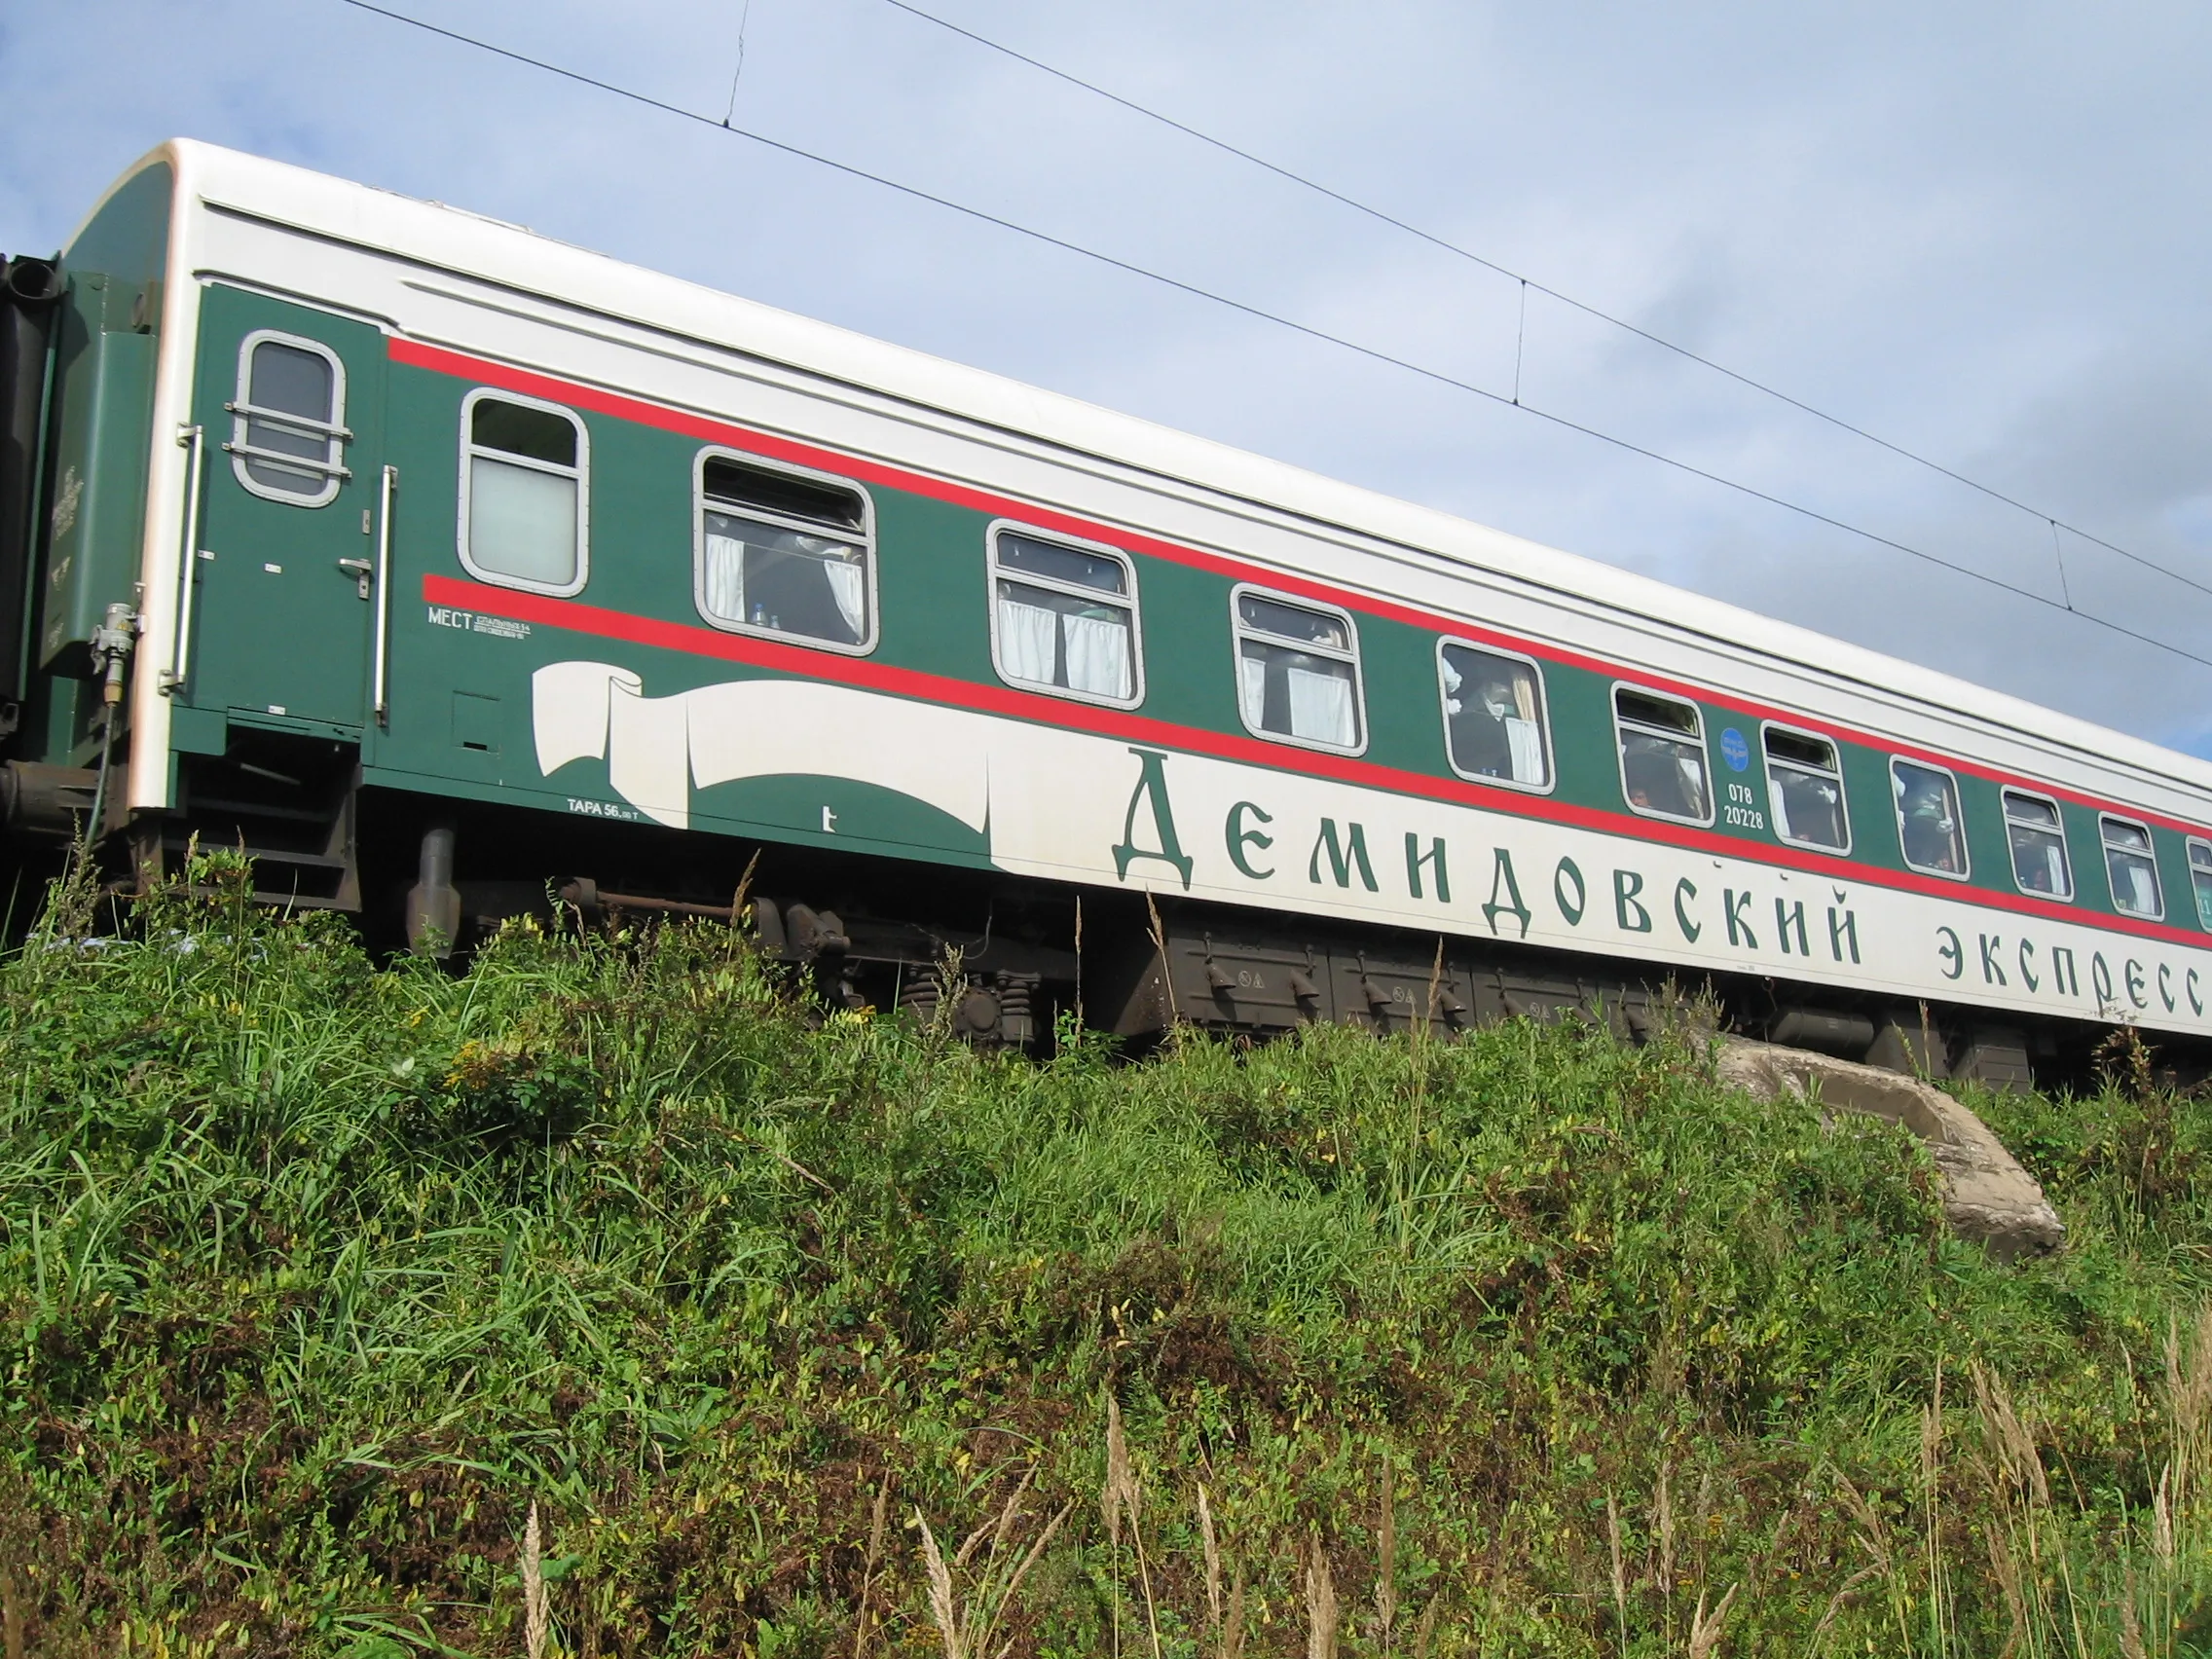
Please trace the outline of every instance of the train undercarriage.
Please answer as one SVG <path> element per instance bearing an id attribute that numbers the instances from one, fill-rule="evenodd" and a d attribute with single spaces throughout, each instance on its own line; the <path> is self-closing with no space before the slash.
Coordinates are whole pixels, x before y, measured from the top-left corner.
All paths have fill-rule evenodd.
<path id="1" fill-rule="evenodd" d="M 180 756 L 176 810 L 159 818 L 108 810 L 99 847 L 111 886 L 124 893 L 180 872 L 192 845 L 239 847 L 254 859 L 256 897 L 269 903 L 352 914 L 370 949 L 461 955 L 503 919 L 528 914 L 592 927 L 682 917 L 744 924 L 827 1005 L 943 1018 L 977 1044 L 1042 1050 L 1062 1014 L 1141 1043 L 1177 1024 L 1263 1039 L 1319 1020 L 1401 1033 L 1420 1024 L 1448 1032 L 1514 1017 L 1595 1019 L 1636 1042 L 1674 1011 L 1736 1033 L 1925 1076 L 1972 1080 L 1999 1088 L 2085 1085 L 2111 1027 L 2085 1020 L 2017 1021 L 1966 1006 L 1912 1003 L 1754 976 L 1677 977 L 1606 958 L 1059 884 L 923 863 L 858 856 L 362 787 L 352 746 L 290 734 L 240 730 L 223 756 Z M 10 764 L 0 770 L 0 825 L 19 862 L 16 924 L 27 913 L 25 880 L 53 870 L 98 791 L 92 770 Z M 2157 1043 L 2157 1061 L 2169 1082 L 2194 1085 L 2211 1069 L 2191 1045 Z"/>

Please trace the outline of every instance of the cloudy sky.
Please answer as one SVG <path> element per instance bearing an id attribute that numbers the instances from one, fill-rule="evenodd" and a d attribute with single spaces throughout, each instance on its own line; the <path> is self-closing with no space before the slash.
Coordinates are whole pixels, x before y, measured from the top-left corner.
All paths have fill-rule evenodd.
<path id="1" fill-rule="evenodd" d="M 1796 397 L 2212 588 L 2212 9 L 2182 4 L 1489 4 L 1487 0 L 916 1 L 938 16 L 1146 103 Z M 165 135 L 194 135 L 520 222 L 571 241 L 1341 476 L 1805 624 L 2203 755 L 2212 755 L 2212 669 L 1476 397 L 772 151 L 325 0 L 77 0 L 0 10 L 0 248 L 51 252 L 118 169 Z M 1516 283 L 1087 94 L 880 0 L 388 0 L 397 9 L 721 119 L 761 131 L 1510 394 L 1518 341 L 1522 395 L 1532 404 L 2212 658 L 2212 597 L 1975 493 L 1545 297 Z"/>

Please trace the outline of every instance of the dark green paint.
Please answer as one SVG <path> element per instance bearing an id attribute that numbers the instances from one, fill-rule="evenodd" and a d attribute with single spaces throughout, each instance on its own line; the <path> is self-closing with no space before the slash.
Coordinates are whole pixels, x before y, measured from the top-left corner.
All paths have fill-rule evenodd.
<path id="1" fill-rule="evenodd" d="M 178 703 L 203 711 L 231 711 L 294 722 L 283 727 L 357 739 L 369 712 L 368 663 L 375 606 L 341 561 L 373 561 L 384 449 L 385 339 L 380 330 L 356 320 L 215 284 L 204 290 L 193 410 L 206 436 L 200 546 L 213 557 L 197 561 L 192 658 Z M 235 424 L 223 405 L 239 396 L 240 345 L 250 333 L 266 329 L 316 342 L 336 351 L 346 371 L 341 422 L 354 433 L 342 454 L 350 473 L 329 502 L 315 507 L 260 497 L 245 489 L 224 448 Z"/>

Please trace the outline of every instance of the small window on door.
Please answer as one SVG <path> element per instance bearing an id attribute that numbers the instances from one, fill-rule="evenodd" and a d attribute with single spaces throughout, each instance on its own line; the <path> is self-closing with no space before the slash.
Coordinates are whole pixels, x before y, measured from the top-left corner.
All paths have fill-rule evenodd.
<path id="1" fill-rule="evenodd" d="M 1964 880 L 1971 874 L 1955 778 L 1945 769 L 1894 758 L 1891 766 L 1902 855 L 1907 866 L 1915 870 Z"/>
<path id="2" fill-rule="evenodd" d="M 1003 526 L 991 534 L 993 649 L 997 670 L 1010 683 L 1085 700 L 1134 708 L 1141 700 L 1142 686 L 1135 582 L 1131 562 L 1121 552 L 1100 546 L 1050 540 Z"/>
<path id="3" fill-rule="evenodd" d="M 1235 592 L 1233 607 L 1239 713 L 1247 728 L 1256 735 L 1320 749 L 1355 753 L 1364 746 L 1356 640 L 1349 615 L 1241 588 Z"/>
<path id="4" fill-rule="evenodd" d="M 2069 901 L 2073 896 L 2073 883 L 2060 811 L 2053 798 L 2008 787 L 2001 792 L 2015 883 L 2022 892 Z"/>
<path id="5" fill-rule="evenodd" d="M 233 438 L 227 445 L 239 482 L 253 495 L 298 506 L 316 507 L 331 501 L 350 473 L 343 463 L 344 446 L 352 434 L 344 427 L 345 374 L 342 362 L 330 349 L 313 340 L 268 331 L 256 331 L 241 343 L 236 399 L 227 406 L 234 417 Z"/>
<path id="6" fill-rule="evenodd" d="M 1535 791 L 1549 790 L 1551 783 L 1542 679 L 1537 665 L 1526 658 L 1453 641 L 1443 641 L 1439 647 L 1439 667 L 1449 759 L 1455 770 L 1464 777 Z"/>
<path id="7" fill-rule="evenodd" d="M 2163 915 L 2162 898 L 2150 829 L 2141 824 L 2105 815 L 2099 820 L 2114 904 L 2121 913 L 2155 921 Z"/>
<path id="8" fill-rule="evenodd" d="M 1842 776 L 1834 745 L 1825 737 L 1767 724 L 1762 738 L 1777 835 L 1786 842 L 1830 852 L 1847 852 L 1850 845 L 1850 828 Z"/>
<path id="9" fill-rule="evenodd" d="M 2212 843 L 2200 838 L 2190 838 L 2187 843 L 2188 860 L 2195 904 L 2201 926 L 2212 932 Z"/>
<path id="10" fill-rule="evenodd" d="M 1628 686 L 1617 686 L 1613 695 L 1624 796 L 1632 810 L 1640 814 L 1708 825 L 1714 817 L 1701 713 L 1694 705 Z"/>
<path id="11" fill-rule="evenodd" d="M 462 404 L 460 551 L 463 567 L 485 581 L 561 596 L 572 595 L 584 587 L 587 572 L 588 434 L 580 420 L 569 409 L 513 394 L 479 389 L 469 393 Z"/>
<path id="12" fill-rule="evenodd" d="M 807 645 L 858 653 L 873 646 L 871 505 L 866 491 L 830 476 L 775 467 L 710 450 L 699 462 L 696 603 L 705 619 L 723 629 L 791 639 Z"/>

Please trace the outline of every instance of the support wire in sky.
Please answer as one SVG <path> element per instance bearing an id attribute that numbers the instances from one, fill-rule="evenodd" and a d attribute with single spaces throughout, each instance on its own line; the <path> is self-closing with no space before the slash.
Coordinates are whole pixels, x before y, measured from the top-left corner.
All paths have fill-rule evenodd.
<path id="1" fill-rule="evenodd" d="M 1131 112 L 1521 285 L 1524 307 L 1530 290 L 1634 336 L 1999 502 L 2064 531 L 2210 597 L 2212 586 L 2099 536 L 1921 454 L 1604 310 L 1512 270 L 1507 266 L 1260 155 L 914 5 L 908 0 L 884 0 L 885 4 Z"/>

